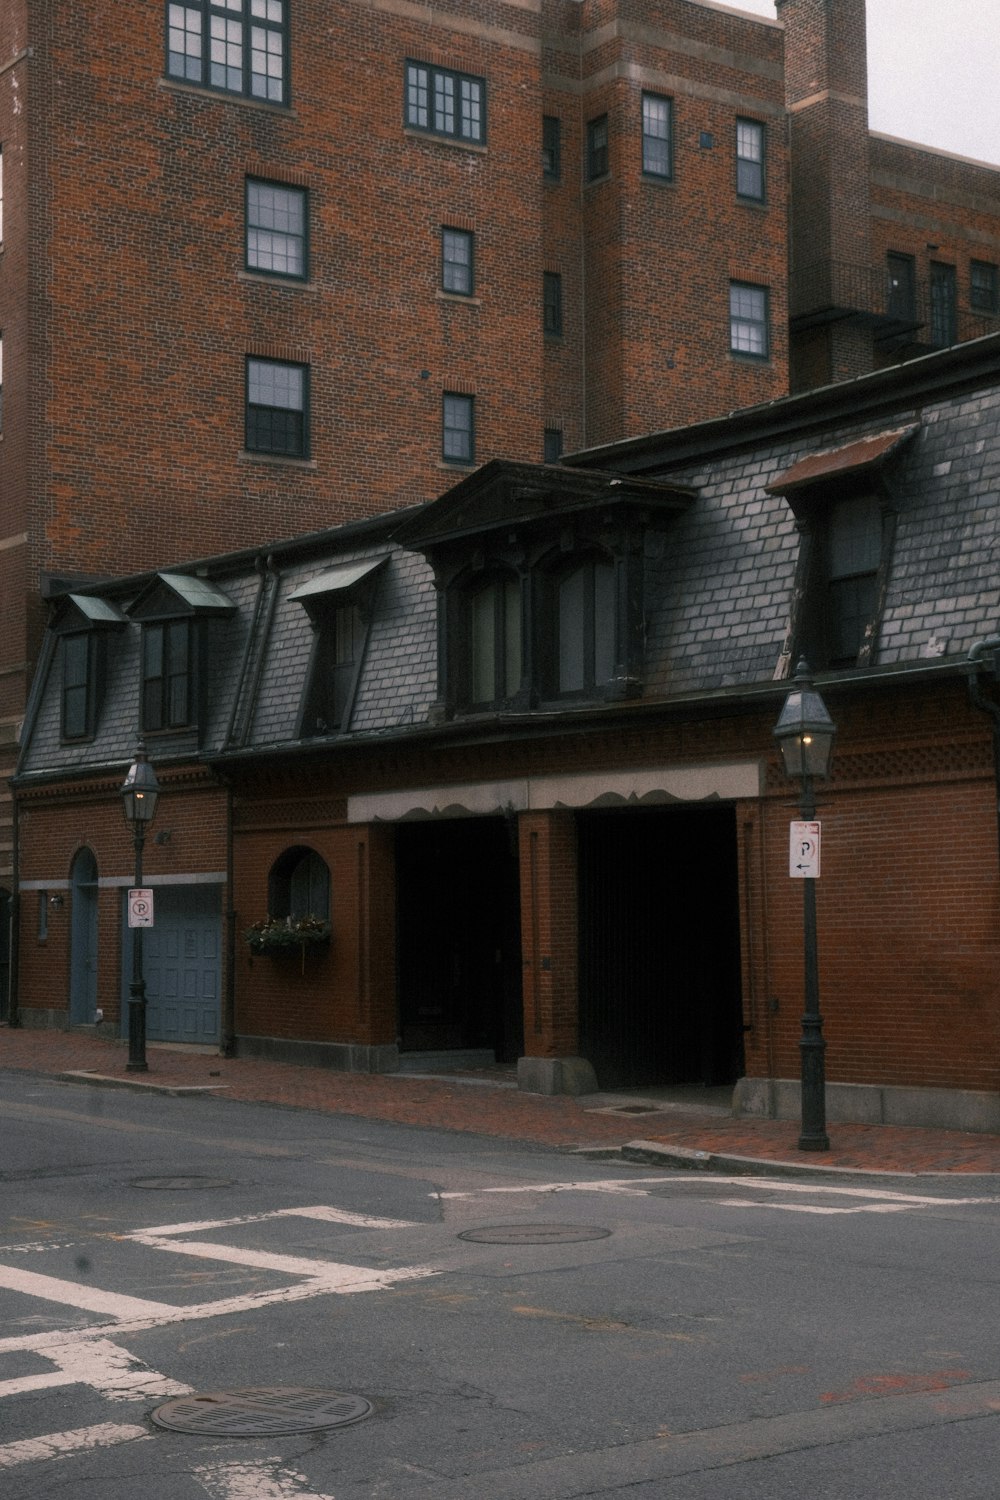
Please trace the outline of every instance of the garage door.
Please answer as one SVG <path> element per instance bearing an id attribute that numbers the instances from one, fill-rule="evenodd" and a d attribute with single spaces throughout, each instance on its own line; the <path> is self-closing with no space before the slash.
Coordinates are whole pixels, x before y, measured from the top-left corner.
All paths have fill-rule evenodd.
<path id="1" fill-rule="evenodd" d="M 221 886 L 157 887 L 155 888 L 155 925 L 143 935 L 143 967 L 146 984 L 148 1040 L 210 1044 L 218 1042 L 220 1033 L 221 949 Z M 124 971 L 123 1034 L 127 1034 L 127 1003 L 132 960 L 131 934 L 127 929 Z"/>

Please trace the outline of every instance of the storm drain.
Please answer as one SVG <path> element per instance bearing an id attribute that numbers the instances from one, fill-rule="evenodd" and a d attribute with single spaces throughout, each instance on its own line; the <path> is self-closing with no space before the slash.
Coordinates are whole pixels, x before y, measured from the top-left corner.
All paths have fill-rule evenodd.
<path id="1" fill-rule="evenodd" d="M 131 1180 L 131 1186 L 146 1190 L 180 1191 L 189 1190 L 218 1189 L 233 1185 L 230 1180 L 220 1179 L 199 1175 L 165 1175 L 141 1177 Z"/>
<path id="2" fill-rule="evenodd" d="M 610 1236 L 612 1231 L 602 1227 L 552 1224 L 527 1224 L 494 1226 L 462 1231 L 458 1236 L 461 1240 L 506 1245 L 536 1245 L 573 1243 L 602 1239 Z"/>
<path id="3" fill-rule="evenodd" d="M 360 1396 L 343 1392 L 293 1387 L 255 1387 L 185 1396 L 168 1402 L 151 1413 L 152 1420 L 161 1427 L 178 1432 L 239 1437 L 277 1436 L 331 1429 L 360 1421 L 373 1413 L 372 1403 Z"/>

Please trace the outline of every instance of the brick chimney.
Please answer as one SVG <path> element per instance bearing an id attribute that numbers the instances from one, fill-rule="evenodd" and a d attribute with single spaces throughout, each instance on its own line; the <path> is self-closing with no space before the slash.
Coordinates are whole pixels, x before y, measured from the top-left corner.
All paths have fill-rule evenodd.
<path id="1" fill-rule="evenodd" d="M 791 186 L 789 270 L 793 341 L 792 390 L 849 378 L 873 368 L 871 335 L 862 315 L 872 310 L 876 273 L 872 268 L 865 0 L 776 0 L 778 17 L 784 23 L 786 105 L 788 109 Z"/>

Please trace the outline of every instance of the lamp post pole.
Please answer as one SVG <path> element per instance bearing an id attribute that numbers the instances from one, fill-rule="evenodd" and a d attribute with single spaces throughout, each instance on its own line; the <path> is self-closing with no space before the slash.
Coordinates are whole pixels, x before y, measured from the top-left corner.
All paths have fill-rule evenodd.
<path id="1" fill-rule="evenodd" d="M 146 829 L 154 817 L 160 788 L 153 769 L 147 759 L 144 744 L 140 739 L 135 757 L 120 791 L 125 819 L 132 829 L 135 855 L 134 876 L 136 890 L 142 887 L 142 860 Z M 143 925 L 134 920 L 130 902 L 129 925 L 133 933 L 132 970 L 128 1007 L 129 1052 L 127 1071 L 149 1071 L 146 1056 L 146 990 L 143 962 Z"/>
<path id="2" fill-rule="evenodd" d="M 816 890 L 816 879 L 807 877 L 803 882 L 804 1003 L 802 1019 L 802 1033 L 799 1044 L 801 1063 L 801 1127 L 798 1145 L 799 1150 L 828 1151 L 829 1147 L 825 1115 L 825 1040 L 823 1036 L 819 997 Z M 814 821 L 816 812 L 812 776 L 805 772 L 802 778 L 800 813 L 804 821 Z"/>
<path id="3" fill-rule="evenodd" d="M 146 1052 L 146 991 L 143 960 L 143 928 L 137 925 L 133 930 L 132 973 L 130 986 L 128 1019 L 129 1051 L 127 1071 L 148 1071 Z M 134 882 L 136 889 L 142 886 L 142 864 L 145 835 L 145 823 L 137 818 L 133 823 L 134 847 L 135 851 Z"/>
<path id="4" fill-rule="evenodd" d="M 825 1044 L 819 998 L 816 904 L 816 880 L 818 876 L 819 824 L 813 830 L 801 829 L 811 837 L 815 831 L 816 865 L 795 864 L 789 874 L 803 876 L 803 919 L 804 997 L 800 1051 L 801 1095 L 801 1127 L 798 1146 L 802 1151 L 828 1151 L 829 1147 L 825 1114 Z M 814 779 L 828 776 L 835 726 L 815 688 L 805 659 L 798 662 L 793 683 L 773 733 L 780 746 L 787 774 L 800 781 L 800 814 L 804 825 L 815 823 Z"/>

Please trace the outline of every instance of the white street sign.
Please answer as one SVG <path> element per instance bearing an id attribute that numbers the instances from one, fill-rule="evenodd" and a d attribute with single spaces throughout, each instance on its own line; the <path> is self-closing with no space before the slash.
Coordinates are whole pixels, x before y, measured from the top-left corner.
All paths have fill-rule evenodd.
<path id="1" fill-rule="evenodd" d="M 818 879 L 820 874 L 821 825 L 820 821 L 791 821 L 790 826 L 789 857 L 789 875 L 793 878 Z"/>
<path id="2" fill-rule="evenodd" d="M 128 928 L 152 927 L 154 923 L 154 894 L 151 888 L 130 888 L 128 892 Z"/>

